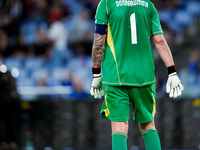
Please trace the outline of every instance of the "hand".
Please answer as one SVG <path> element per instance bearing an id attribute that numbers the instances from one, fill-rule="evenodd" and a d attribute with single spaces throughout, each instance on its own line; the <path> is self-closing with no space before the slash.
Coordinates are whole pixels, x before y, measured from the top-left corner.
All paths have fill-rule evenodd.
<path id="1" fill-rule="evenodd" d="M 104 94 L 102 86 L 102 77 L 101 73 L 99 74 L 93 74 L 93 78 L 90 89 L 90 94 L 96 98 L 101 99 L 101 98 Z"/>
<path id="2" fill-rule="evenodd" d="M 166 86 L 166 92 L 171 94 L 168 95 L 171 97 L 177 98 L 176 97 L 181 95 L 184 88 L 176 72 L 169 74 Z"/>

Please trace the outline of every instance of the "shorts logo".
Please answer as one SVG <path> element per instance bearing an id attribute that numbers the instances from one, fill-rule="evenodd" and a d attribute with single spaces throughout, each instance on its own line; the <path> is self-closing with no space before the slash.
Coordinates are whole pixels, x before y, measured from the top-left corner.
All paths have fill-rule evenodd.
<path id="1" fill-rule="evenodd" d="M 122 6 L 134 6 L 138 5 L 143 6 L 147 8 L 148 8 L 148 2 L 147 2 L 140 0 L 118 0 L 120 1 L 116 1 L 116 5 L 117 7 Z"/>

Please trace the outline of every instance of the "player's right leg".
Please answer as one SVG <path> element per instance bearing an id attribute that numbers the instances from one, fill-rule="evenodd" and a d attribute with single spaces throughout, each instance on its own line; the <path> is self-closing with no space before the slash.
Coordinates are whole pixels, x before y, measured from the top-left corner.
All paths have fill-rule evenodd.
<path id="1" fill-rule="evenodd" d="M 139 126 L 143 136 L 145 144 L 146 150 L 161 150 L 161 146 L 160 141 L 156 128 L 155 129 L 154 118 L 153 120 L 147 123 L 139 123 Z"/>

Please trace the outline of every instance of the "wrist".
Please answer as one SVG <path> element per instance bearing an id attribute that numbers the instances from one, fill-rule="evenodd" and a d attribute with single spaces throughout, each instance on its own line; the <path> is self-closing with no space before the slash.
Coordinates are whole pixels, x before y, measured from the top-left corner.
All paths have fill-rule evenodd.
<path id="1" fill-rule="evenodd" d="M 101 66 L 95 67 L 93 65 L 92 69 L 92 73 L 95 74 L 100 74 L 101 72 Z"/>
<path id="2" fill-rule="evenodd" d="M 177 72 L 175 66 L 176 65 L 174 65 L 167 67 L 168 76 L 169 75 L 173 73 Z"/>

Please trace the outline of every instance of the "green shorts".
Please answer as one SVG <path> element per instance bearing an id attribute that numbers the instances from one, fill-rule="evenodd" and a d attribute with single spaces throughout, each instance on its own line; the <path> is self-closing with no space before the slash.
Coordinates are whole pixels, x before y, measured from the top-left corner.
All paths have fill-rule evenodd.
<path id="1" fill-rule="evenodd" d="M 141 87 L 125 86 L 115 86 L 103 85 L 105 97 L 102 105 L 101 112 L 101 117 L 107 118 L 112 121 L 120 122 L 122 121 L 126 121 L 130 119 L 130 102 L 133 104 L 134 112 L 133 120 L 138 123 L 145 123 L 150 122 L 153 118 L 156 112 L 156 104 L 155 100 L 156 96 L 155 87 L 155 83 L 153 84 Z"/>

